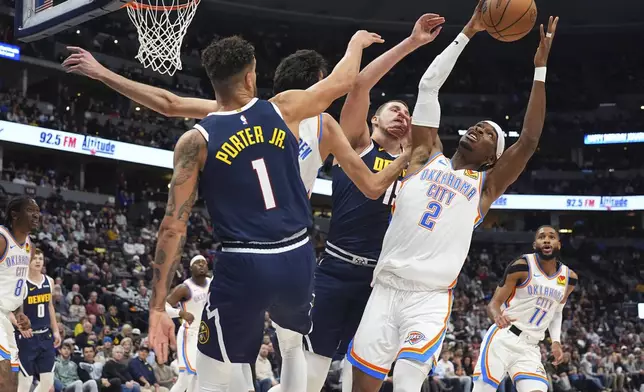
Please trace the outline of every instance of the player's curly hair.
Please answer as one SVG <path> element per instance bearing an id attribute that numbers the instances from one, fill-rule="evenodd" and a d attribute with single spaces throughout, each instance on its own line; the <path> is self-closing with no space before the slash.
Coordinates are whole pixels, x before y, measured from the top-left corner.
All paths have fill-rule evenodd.
<path id="1" fill-rule="evenodd" d="M 12 229 L 14 221 L 13 223 L 12 213 L 14 212 L 19 213 L 32 199 L 31 197 L 24 195 L 20 195 L 22 196 L 17 196 L 13 198 L 7 203 L 6 209 L 5 220 L 6 218 L 5 225 L 7 228 Z"/>
<path id="2" fill-rule="evenodd" d="M 202 65 L 205 69 L 208 76 L 215 89 L 226 89 L 229 85 L 233 77 L 237 76 L 253 63 L 254 59 L 254 49 L 253 45 L 239 36 L 232 36 L 226 38 L 213 40 L 209 46 L 202 51 Z"/>
<path id="3" fill-rule="evenodd" d="M 273 94 L 275 95 L 287 90 L 298 89 L 305 90 L 312 86 L 320 80 L 320 74 L 322 74 L 322 78 L 326 77 L 328 72 L 328 64 L 322 55 L 313 50 L 298 50 L 281 61 L 275 72 L 273 82 Z"/>

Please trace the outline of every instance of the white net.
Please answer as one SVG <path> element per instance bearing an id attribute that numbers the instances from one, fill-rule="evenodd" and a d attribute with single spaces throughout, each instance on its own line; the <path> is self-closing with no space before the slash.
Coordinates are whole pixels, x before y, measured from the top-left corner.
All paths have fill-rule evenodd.
<path id="1" fill-rule="evenodd" d="M 172 75 L 178 70 L 182 70 L 181 53 L 182 41 L 199 5 L 200 0 L 141 0 L 140 2 L 134 1 L 127 5 L 128 15 L 137 29 L 140 46 L 136 57 L 145 67 L 149 67 L 162 74 Z"/>

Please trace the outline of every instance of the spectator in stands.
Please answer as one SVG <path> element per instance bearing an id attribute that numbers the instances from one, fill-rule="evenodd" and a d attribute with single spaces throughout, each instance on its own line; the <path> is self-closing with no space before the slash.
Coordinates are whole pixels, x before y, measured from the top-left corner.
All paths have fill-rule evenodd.
<path id="1" fill-rule="evenodd" d="M 455 366 L 450 360 L 452 356 L 452 352 L 448 349 L 444 348 L 441 353 L 441 359 L 437 362 L 434 373 L 440 381 L 454 388 L 455 392 L 471 392 L 472 381 L 470 377 L 466 376 L 458 376 L 455 371 Z"/>
<path id="2" fill-rule="evenodd" d="M 278 383 L 273 372 L 272 366 L 268 358 L 268 349 L 267 345 L 263 344 L 260 349 L 259 354 L 256 361 L 255 367 L 256 379 L 258 383 L 258 387 L 259 392 L 266 392 L 272 387 L 279 384 Z"/>
<path id="3" fill-rule="evenodd" d="M 149 308 L 150 295 L 146 286 L 140 286 L 138 290 L 138 293 L 135 295 L 133 300 L 135 305 L 139 308 L 140 311 L 144 310 Z"/>
<path id="4" fill-rule="evenodd" d="M 105 325 L 109 326 L 112 330 L 116 331 L 120 329 L 122 324 L 121 320 L 118 316 L 118 310 L 116 306 L 113 305 L 109 307 L 109 314 L 106 318 L 106 323 Z M 115 342 L 116 345 L 119 342 Z"/>
<path id="5" fill-rule="evenodd" d="M 118 346 L 115 346 L 112 351 L 113 357 L 106 362 L 103 368 L 103 378 L 107 378 L 108 380 L 119 379 L 121 383 L 122 392 L 140 392 L 141 390 L 140 386 L 134 379 L 130 373 L 127 365 L 123 363 L 123 356 L 124 352 L 122 347 Z"/>
<path id="6" fill-rule="evenodd" d="M 72 290 L 67 293 L 66 297 L 66 301 L 68 305 L 71 305 L 75 296 L 80 295 L 82 300 L 82 298 L 83 298 L 81 293 L 80 292 L 80 286 L 77 284 L 73 284 L 72 289 Z M 79 271 L 80 273 L 80 269 L 79 267 Z"/>
<path id="7" fill-rule="evenodd" d="M 174 372 L 171 366 L 164 364 L 158 364 L 155 360 L 152 364 L 153 371 L 158 384 L 163 387 L 170 389 L 173 387 L 177 380 L 177 376 Z"/>
<path id="8" fill-rule="evenodd" d="M 127 236 L 127 237 L 123 244 L 123 251 L 126 255 L 130 256 L 134 256 L 136 254 L 136 250 L 134 242 L 132 240 L 131 236 Z"/>
<path id="9" fill-rule="evenodd" d="M 72 303 L 69 308 L 69 314 L 68 318 L 70 322 L 79 322 L 82 318 L 86 317 L 86 311 L 85 307 L 82 302 L 83 302 L 82 296 L 80 294 L 76 294 L 73 299 Z"/>
<path id="10" fill-rule="evenodd" d="M 128 362 L 133 358 L 135 354 L 133 341 L 131 337 L 126 337 L 121 340 L 120 345 L 123 349 L 123 355 L 124 361 Z"/>
<path id="11" fill-rule="evenodd" d="M 96 356 L 96 359 L 101 362 L 105 363 L 108 359 L 112 357 L 113 344 L 113 340 L 110 336 L 105 336 L 103 339 L 103 344 L 99 349 Z"/>
<path id="12" fill-rule="evenodd" d="M 133 378 L 138 381 L 141 386 L 143 391 L 150 392 L 156 391 L 157 392 L 168 392 L 167 388 L 160 385 L 157 381 L 152 366 L 148 363 L 147 358 L 150 350 L 146 347 L 141 347 L 138 351 L 138 356 L 134 358 L 129 362 L 128 369 Z"/>
<path id="13" fill-rule="evenodd" d="M 82 382 L 79 377 L 77 364 L 71 360 L 71 355 L 73 351 L 72 345 L 68 343 L 64 343 L 60 349 L 60 353 L 56 360 L 54 367 L 54 373 L 56 389 L 65 392 L 97 392 L 98 388 L 96 383 L 93 379 L 86 382 Z"/>
<path id="14" fill-rule="evenodd" d="M 92 291 L 89 296 L 88 302 L 85 306 L 87 315 L 99 315 L 99 306 L 101 306 L 97 303 L 98 299 L 98 294 L 96 291 Z"/>
<path id="15" fill-rule="evenodd" d="M 121 299 L 126 300 L 131 302 L 135 294 L 133 290 L 129 287 L 129 283 L 127 279 L 122 279 L 119 287 L 116 291 L 116 295 L 120 297 Z"/>
<path id="16" fill-rule="evenodd" d="M 79 371 L 78 371 L 80 379 L 85 382 L 89 380 L 94 380 L 100 388 L 98 389 L 102 391 L 111 390 L 116 390 L 120 391 L 120 380 L 116 379 L 110 380 L 102 378 L 102 374 L 104 363 L 96 361 L 96 350 L 95 346 L 88 346 L 83 349 L 83 357 L 79 362 Z M 118 389 L 114 388 L 118 386 Z"/>
<path id="17" fill-rule="evenodd" d="M 75 341 L 77 346 L 82 350 L 89 345 L 94 345 L 89 343 L 90 339 L 90 335 L 95 334 L 93 331 L 93 327 L 91 323 L 86 319 L 82 324 L 83 331 L 75 337 Z M 95 341 L 91 343 L 96 343 L 94 338 Z"/>

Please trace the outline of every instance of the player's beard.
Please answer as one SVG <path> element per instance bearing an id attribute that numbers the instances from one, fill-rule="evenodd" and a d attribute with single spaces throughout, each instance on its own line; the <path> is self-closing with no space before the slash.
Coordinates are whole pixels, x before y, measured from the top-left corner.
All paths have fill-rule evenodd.
<path id="1" fill-rule="evenodd" d="M 560 249 L 553 248 L 551 253 L 547 255 L 543 253 L 541 249 L 537 249 L 537 253 L 540 259 L 549 261 L 550 260 L 554 259 L 558 259 L 560 254 Z"/>

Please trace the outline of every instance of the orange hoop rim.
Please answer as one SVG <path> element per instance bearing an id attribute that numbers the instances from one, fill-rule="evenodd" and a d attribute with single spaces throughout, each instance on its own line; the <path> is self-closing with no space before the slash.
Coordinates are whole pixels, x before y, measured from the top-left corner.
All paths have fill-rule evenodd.
<path id="1" fill-rule="evenodd" d="M 198 4 L 201 0 L 190 0 L 186 3 L 172 6 L 152 6 L 154 5 L 140 3 L 135 0 L 133 0 L 124 5 L 123 7 L 135 9 L 146 9 L 154 11 L 171 11 L 184 9 L 190 7 L 193 2 Z"/>

